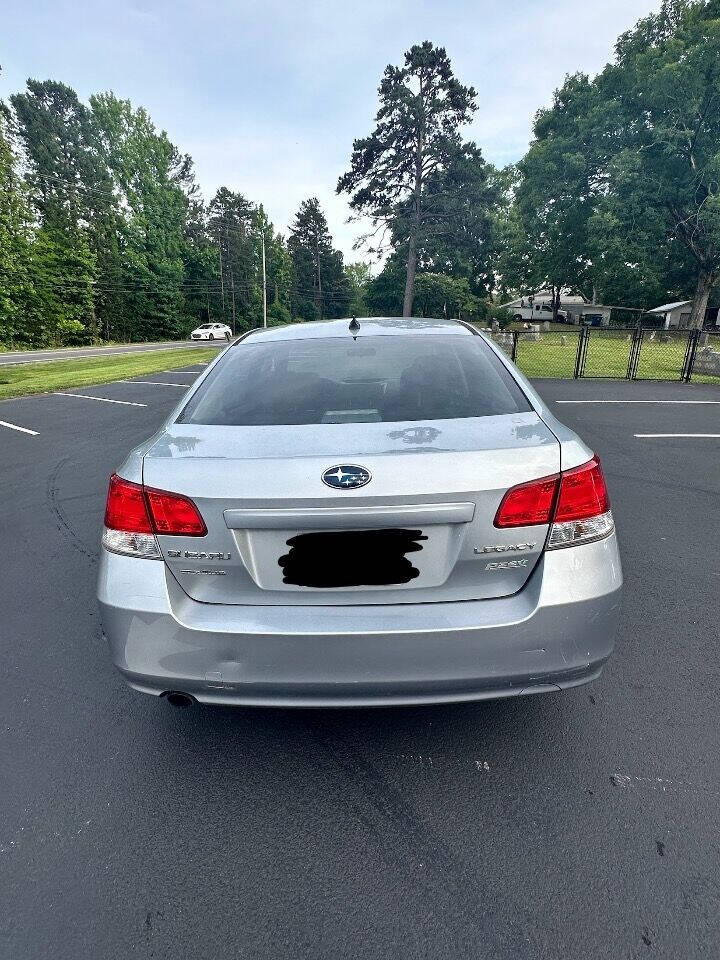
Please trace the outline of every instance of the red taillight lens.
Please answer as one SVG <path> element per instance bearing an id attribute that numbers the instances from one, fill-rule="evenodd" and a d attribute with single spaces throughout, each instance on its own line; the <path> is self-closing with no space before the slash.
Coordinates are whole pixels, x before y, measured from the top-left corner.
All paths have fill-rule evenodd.
<path id="1" fill-rule="evenodd" d="M 499 507 L 493 524 L 499 528 L 536 525 L 550 523 L 560 475 L 553 475 L 516 486 L 507 491 Z"/>
<path id="2" fill-rule="evenodd" d="M 562 473 L 560 489 L 554 522 L 558 523 L 585 519 L 606 513 L 610 508 L 609 498 L 599 458 L 596 456 L 587 463 Z"/>
<path id="3" fill-rule="evenodd" d="M 494 525 L 499 528 L 560 523 L 586 519 L 606 513 L 610 508 L 609 498 L 599 458 L 595 457 L 587 463 L 557 475 L 547 477 L 516 486 L 507 491 L 496 514 Z"/>
<path id="4" fill-rule="evenodd" d="M 124 479 L 114 474 L 110 479 L 106 507 L 104 523 L 107 528 L 114 530 L 138 533 L 152 534 L 153 530 L 145 499 L 143 493 L 143 488 L 139 485 Z"/>
<path id="5" fill-rule="evenodd" d="M 141 486 L 113 474 L 110 480 L 104 523 L 108 529 L 135 533 L 194 536 L 206 536 L 207 528 L 195 504 L 184 496 Z"/>
<path id="6" fill-rule="evenodd" d="M 155 532 L 165 535 L 205 536 L 207 532 L 206 526 L 195 504 L 189 499 L 181 495 L 145 487 L 145 494 L 150 510 Z"/>

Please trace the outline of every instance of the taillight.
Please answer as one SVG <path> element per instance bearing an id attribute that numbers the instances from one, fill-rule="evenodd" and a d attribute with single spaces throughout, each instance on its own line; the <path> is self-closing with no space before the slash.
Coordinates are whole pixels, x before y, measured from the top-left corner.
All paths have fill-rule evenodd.
<path id="1" fill-rule="evenodd" d="M 496 527 L 513 527 L 552 524 L 546 547 L 552 549 L 597 540 L 610 534 L 614 528 L 608 493 L 599 459 L 595 455 L 589 462 L 560 474 L 543 478 L 511 488 L 503 498 L 494 521 Z"/>
<path id="2" fill-rule="evenodd" d="M 155 534 L 191 536 L 204 536 L 208 530 L 195 504 L 184 496 L 142 486 L 113 474 L 110 480 L 104 522 L 103 545 L 112 552 L 147 558 L 162 558 Z"/>
<path id="3" fill-rule="evenodd" d="M 562 473 L 560 491 L 554 521 L 559 522 L 584 519 L 608 512 L 610 507 L 609 498 L 599 458 L 595 456 L 585 464 Z"/>
<path id="4" fill-rule="evenodd" d="M 149 514 L 141 485 L 128 481 L 115 474 L 110 478 L 104 521 L 106 528 L 122 531 L 151 534 L 153 531 Z"/>
<path id="5" fill-rule="evenodd" d="M 550 523 L 560 475 L 556 474 L 516 486 L 507 491 L 498 509 L 494 522 L 495 526 L 501 528 L 536 525 L 544 525 Z"/>
<path id="6" fill-rule="evenodd" d="M 588 463 L 562 473 L 557 505 L 547 545 L 548 550 L 594 541 L 609 535 L 615 529 L 609 497 L 599 458 L 595 455 Z"/>
<path id="7" fill-rule="evenodd" d="M 145 494 L 148 503 L 155 532 L 164 535 L 203 536 L 207 535 L 207 529 L 203 519 L 193 501 L 181 495 L 145 487 Z"/>

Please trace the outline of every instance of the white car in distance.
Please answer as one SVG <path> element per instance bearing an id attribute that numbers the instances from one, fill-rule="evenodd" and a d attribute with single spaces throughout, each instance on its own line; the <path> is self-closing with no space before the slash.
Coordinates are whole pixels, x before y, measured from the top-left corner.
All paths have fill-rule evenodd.
<path id="1" fill-rule="evenodd" d="M 232 338 L 232 331 L 230 327 L 225 324 L 219 323 L 207 323 L 201 325 L 192 331 L 190 335 L 191 340 L 219 340 L 224 339 L 228 341 Z"/>

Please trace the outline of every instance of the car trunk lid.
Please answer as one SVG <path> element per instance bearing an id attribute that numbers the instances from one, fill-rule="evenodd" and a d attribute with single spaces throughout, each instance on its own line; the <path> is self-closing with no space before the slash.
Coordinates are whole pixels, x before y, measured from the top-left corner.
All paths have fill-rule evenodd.
<path id="1" fill-rule="evenodd" d="M 188 595 L 201 602 L 232 604 L 328 605 L 402 603 L 482 599 L 509 595 L 522 588 L 544 547 L 547 525 L 499 530 L 492 525 L 499 504 L 508 487 L 560 471 L 560 453 L 557 439 L 534 412 L 494 416 L 422 422 L 233 427 L 174 424 L 159 437 L 144 459 L 144 484 L 189 496 L 197 504 L 209 531 L 204 538 L 157 536 L 166 564 Z M 373 478 L 360 488 L 334 489 L 323 483 L 323 473 L 339 465 L 359 465 Z"/>

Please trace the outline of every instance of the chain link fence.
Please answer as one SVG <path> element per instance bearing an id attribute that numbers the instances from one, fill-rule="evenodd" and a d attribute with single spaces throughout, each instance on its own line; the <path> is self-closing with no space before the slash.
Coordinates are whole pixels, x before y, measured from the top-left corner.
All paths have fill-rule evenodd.
<path id="1" fill-rule="evenodd" d="M 609 328 L 569 327 L 567 331 L 536 329 L 517 331 L 483 330 L 518 366 L 529 378 L 591 378 L 649 380 L 669 380 L 701 382 L 720 382 L 720 332 L 700 330 L 667 330 L 613 327 Z"/>

